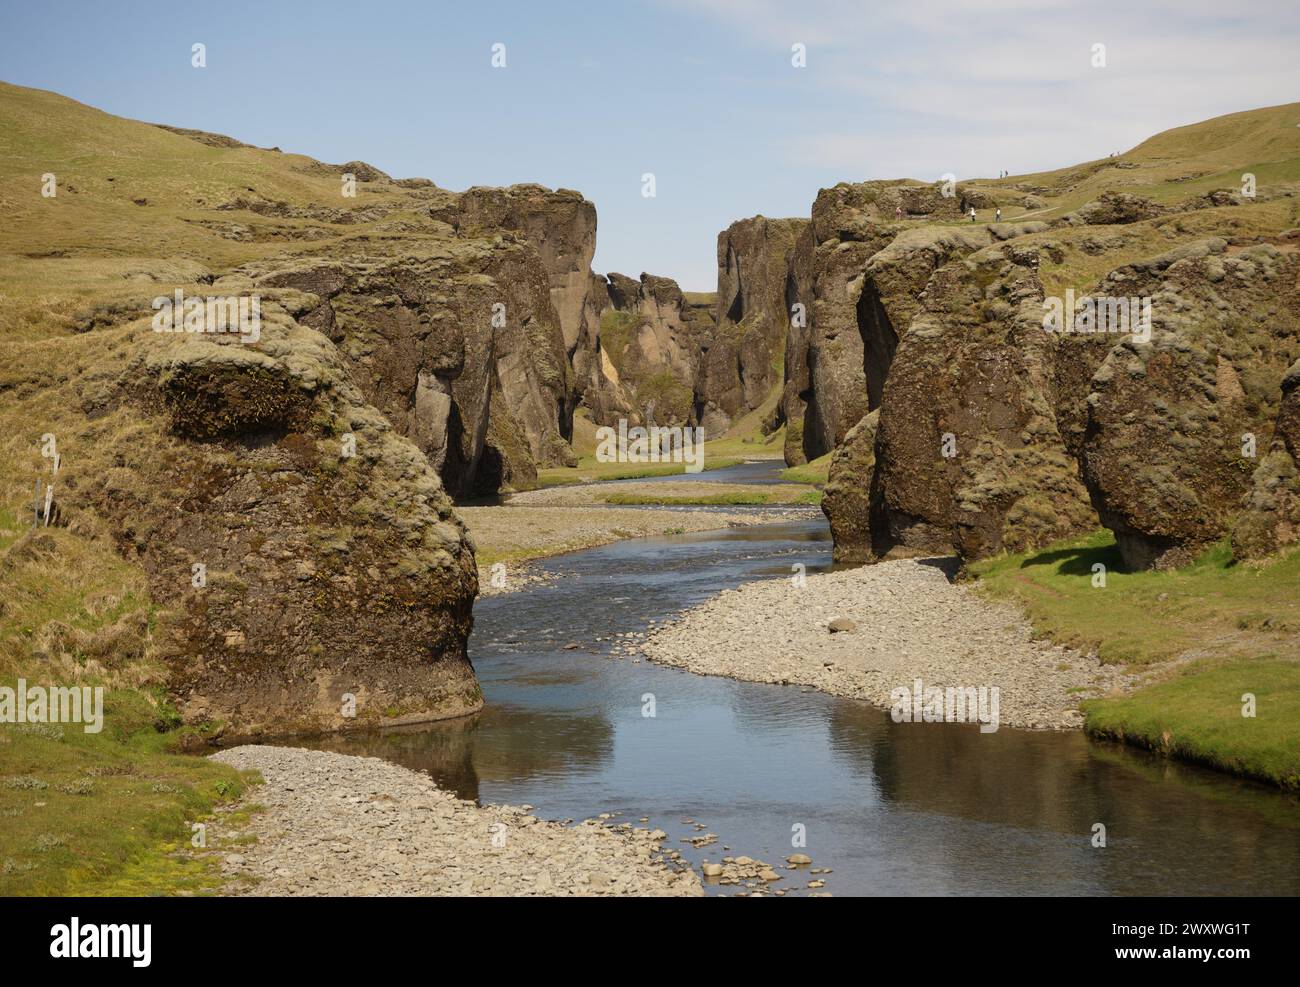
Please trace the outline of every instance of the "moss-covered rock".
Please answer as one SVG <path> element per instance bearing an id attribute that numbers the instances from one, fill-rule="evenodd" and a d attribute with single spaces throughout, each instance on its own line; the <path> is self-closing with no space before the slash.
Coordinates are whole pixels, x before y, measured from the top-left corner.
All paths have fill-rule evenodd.
<path id="1" fill-rule="evenodd" d="M 833 559 L 840 562 L 862 562 L 873 560 L 871 532 L 871 484 L 875 475 L 875 444 L 879 413 L 879 408 L 867 415 L 846 434 L 845 441 L 834 450 L 821 505 L 830 523 L 833 540 Z"/>
<path id="2" fill-rule="evenodd" d="M 1297 258 L 1267 243 L 1230 253 L 1223 239 L 1212 239 L 1115 271 L 1102 284 L 1099 295 L 1151 297 L 1153 327 L 1148 341 L 1130 335 L 1113 348 L 1092 379 L 1081 458 L 1082 474 L 1103 523 L 1114 531 L 1126 565 L 1132 568 L 1179 566 L 1230 530 L 1259 465 L 1250 456 L 1277 417 L 1281 380 L 1300 345 L 1300 300 L 1296 292 Z"/>
<path id="3" fill-rule="evenodd" d="M 81 432 L 94 446 L 94 461 L 77 460 L 60 486 L 63 524 L 105 523 L 121 555 L 142 567 L 158 609 L 156 640 L 170 691 L 187 723 L 226 722 L 229 736 L 262 736 L 410 722 L 464 714 L 482 705 L 465 649 L 477 585 L 472 545 L 427 458 L 366 401 L 337 350 L 323 335 L 298 323 L 267 289 L 259 343 L 244 346 L 236 337 L 197 338 L 153 333 L 143 321 L 83 374 L 87 382 L 115 374 L 116 394 L 95 401 L 93 418 L 60 426 L 65 447 L 76 447 Z"/>
<path id="4" fill-rule="evenodd" d="M 1236 559 L 1260 558 L 1300 542 L 1300 359 L 1289 370 L 1282 382 L 1280 408 L 1269 449 L 1254 473 L 1243 511 L 1232 531 L 1233 554 Z"/>

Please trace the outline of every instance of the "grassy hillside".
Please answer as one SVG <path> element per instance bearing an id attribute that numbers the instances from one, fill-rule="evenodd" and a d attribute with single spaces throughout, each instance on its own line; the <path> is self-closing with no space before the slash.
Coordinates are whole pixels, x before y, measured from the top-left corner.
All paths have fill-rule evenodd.
<path id="1" fill-rule="evenodd" d="M 86 367 L 111 365 L 114 352 L 125 352 L 125 324 L 148 311 L 151 298 L 176 288 L 199 292 L 211 277 L 252 259 L 297 251 L 324 240 L 364 239 L 416 219 L 401 212 L 372 217 L 371 206 L 401 204 L 399 187 L 359 182 L 356 199 L 342 197 L 341 172 L 309 159 L 114 117 L 52 93 L 0 85 L 0 306 L 0 685 L 82 685 L 105 688 L 105 728 L 90 735 L 79 724 L 0 726 L 0 894 L 205 892 L 218 884 L 215 858 L 190 852 L 193 827 L 224 802 L 237 798 L 247 782 L 231 769 L 185 752 L 203 747 L 205 739 L 179 729 L 163 687 L 166 678 L 152 638 L 156 611 L 142 572 L 90 518 L 66 527 L 32 528 L 33 482 L 52 471 L 39 452 L 43 433 L 55 433 L 63 460 L 58 480 L 63 487 L 125 464 L 100 461 L 96 434 L 136 435 L 140 456 L 158 455 L 156 436 L 130 409 L 117 409 L 95 422 L 95 433 L 79 434 L 87 392 Z M 52 172 L 57 183 L 54 197 L 42 196 L 43 176 Z M 263 212 L 220 208 L 242 200 Z"/>
<path id="2" fill-rule="evenodd" d="M 991 194 L 1003 209 L 1003 219 L 1027 218 L 1051 220 L 1099 198 L 1103 192 L 1122 191 L 1148 198 L 1162 205 L 1175 205 L 1217 189 L 1240 189 L 1244 172 L 1254 173 L 1263 198 L 1267 191 L 1300 181 L 1300 102 L 1230 114 L 1157 134 L 1135 147 L 1114 156 L 1046 172 L 1012 175 L 1004 179 L 975 180 L 971 184 Z M 1034 195 L 1043 202 L 1024 205 L 1025 195 Z"/>

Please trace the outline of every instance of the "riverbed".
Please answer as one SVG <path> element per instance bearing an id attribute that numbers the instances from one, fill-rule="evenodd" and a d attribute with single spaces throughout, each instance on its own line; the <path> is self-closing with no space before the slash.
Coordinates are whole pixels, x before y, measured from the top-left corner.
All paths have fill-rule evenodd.
<path id="1" fill-rule="evenodd" d="M 540 817 L 561 821 L 617 812 L 617 820 L 660 827 L 694 864 L 740 854 L 778 864 L 795 852 L 809 855 L 832 894 L 1193 895 L 1300 894 L 1300 802 L 1262 786 L 1088 738 L 1080 732 L 1002 730 L 982 735 L 974 724 L 895 724 L 883 709 L 797 687 L 736 682 L 608 655 L 626 638 L 726 588 L 754 579 L 788 578 L 796 562 L 813 572 L 831 568 L 829 532 L 823 520 L 810 520 L 618 542 L 536 563 L 549 574 L 545 583 L 477 602 L 470 652 L 488 704 L 481 714 L 465 720 L 376 734 L 334 737 L 314 744 L 333 750 L 376 755 L 429 773 L 438 784 L 468 799 L 535 806 Z M 810 874 L 781 869 L 788 893 L 806 893 Z M 717 841 L 698 848 L 681 841 L 716 833 Z M 705 883 L 712 893 L 734 893 L 736 888 Z"/>

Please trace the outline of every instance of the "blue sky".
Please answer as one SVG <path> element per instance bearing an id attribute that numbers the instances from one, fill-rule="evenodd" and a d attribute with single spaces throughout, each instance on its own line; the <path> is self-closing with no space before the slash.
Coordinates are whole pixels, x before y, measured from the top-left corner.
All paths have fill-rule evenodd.
<path id="1" fill-rule="evenodd" d="M 398 177 L 425 176 L 448 188 L 530 181 L 578 189 L 598 205 L 597 271 L 666 274 L 694 291 L 714 288 L 716 234 L 734 220 L 753 214 L 806 216 L 818 189 L 846 179 L 985 175 L 1057 167 L 1126 149 L 1158 130 L 1232 111 L 1300 100 L 1300 6 L 1292 0 L 1229 4 L 1199 0 L 1036 0 L 866 2 L 862 0 L 652 0 L 614 4 L 547 2 L 183 3 L 0 2 L 0 79 L 53 90 L 118 115 L 214 131 L 336 163 L 361 158 Z M 194 42 L 207 45 L 207 69 L 190 67 Z M 490 66 L 494 43 L 506 44 L 507 68 Z M 791 45 L 806 45 L 806 68 L 791 65 Z M 1091 66 L 1093 44 L 1106 44 L 1106 67 Z M 640 194 L 644 172 L 656 175 L 656 197 Z"/>

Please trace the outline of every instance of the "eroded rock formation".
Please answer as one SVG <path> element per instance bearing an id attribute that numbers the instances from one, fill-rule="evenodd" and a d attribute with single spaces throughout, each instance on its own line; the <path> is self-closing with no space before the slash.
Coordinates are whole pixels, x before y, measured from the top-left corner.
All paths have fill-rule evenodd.
<path id="1" fill-rule="evenodd" d="M 158 611 L 157 645 L 169 671 L 169 687 L 186 722 L 225 724 L 228 736 L 274 735 L 420 721 L 472 712 L 483 702 L 465 650 L 477 582 L 472 546 L 427 458 L 366 401 L 332 342 L 295 320 L 314 299 L 294 290 L 266 290 L 257 347 L 242 346 L 237 338 L 154 334 L 146 320 L 116 334 L 120 344 L 90 365 L 75 386 L 96 438 L 95 456 L 110 468 L 74 468 L 59 486 L 62 517 L 86 526 L 89 513 L 106 522 L 123 557 L 144 567 Z M 238 290 L 238 284 L 218 280 L 217 290 Z"/>
<path id="2" fill-rule="evenodd" d="M 1279 384 L 1300 339 L 1300 301 L 1296 292 L 1297 256 L 1266 243 L 1231 252 L 1225 240 L 1213 237 L 1111 272 L 1100 287 L 1099 296 L 1150 296 L 1153 326 L 1149 341 L 1130 335 L 1113 348 L 1092 378 L 1081 458 L 1082 473 L 1102 523 L 1113 530 L 1128 567 L 1179 566 L 1227 533 L 1249 489 L 1257 464 L 1249 451 L 1263 447 L 1278 415 Z"/>
<path id="3" fill-rule="evenodd" d="M 1252 476 L 1252 485 L 1242 513 L 1232 533 L 1233 556 L 1238 560 L 1264 557 L 1300 542 L 1300 359 L 1289 370 L 1282 381 L 1280 408 L 1269 449 Z"/>
<path id="4" fill-rule="evenodd" d="M 314 295 L 318 303 L 303 315 L 304 323 L 319 329 L 338 345 L 367 397 L 428 456 L 455 497 L 494 492 L 504 484 L 525 487 L 535 482 L 535 469 L 574 461 L 565 437 L 571 430 L 570 374 L 549 280 L 529 242 L 507 233 L 488 238 L 456 236 L 417 250 L 410 245 L 297 259 L 291 267 L 281 262 L 249 269 L 259 286 L 291 286 Z M 502 395 L 503 420 L 492 423 L 493 392 Z"/>
<path id="5" fill-rule="evenodd" d="M 599 312 L 596 355 L 592 362 L 592 379 L 587 386 L 588 403 L 596 423 L 610 425 L 625 415 L 632 424 L 697 425 L 695 384 L 700 374 L 704 350 L 713 329 L 708 311 L 691 305 L 674 280 L 643 273 L 639 280 L 613 272 L 605 283 L 607 305 Z"/>
<path id="6" fill-rule="evenodd" d="M 806 323 L 811 281 L 810 255 L 797 247 L 810 221 L 803 219 L 770 219 L 760 216 L 738 221 L 719 234 L 717 246 L 718 273 L 716 331 L 709 342 L 698 391 L 701 419 L 710 435 L 725 431 L 736 419 L 772 401 L 770 426 L 775 427 L 786 417 L 777 392 L 784 392 L 787 337 L 792 322 Z"/>

